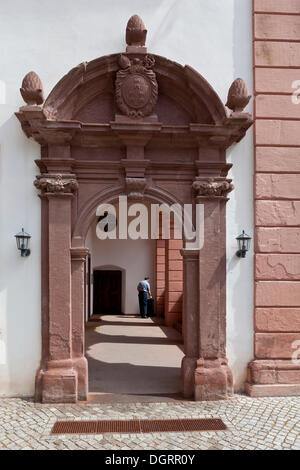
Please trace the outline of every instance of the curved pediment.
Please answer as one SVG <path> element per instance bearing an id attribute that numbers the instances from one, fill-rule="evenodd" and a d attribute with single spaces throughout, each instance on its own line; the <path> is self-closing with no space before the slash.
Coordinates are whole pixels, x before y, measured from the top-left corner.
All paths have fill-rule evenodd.
<path id="1" fill-rule="evenodd" d="M 74 68 L 58 82 L 47 98 L 43 109 L 48 118 L 58 120 L 77 120 L 83 122 L 96 122 L 103 123 L 111 121 L 118 110 L 115 99 L 115 87 L 116 75 L 119 69 L 118 61 L 120 54 L 108 55 L 87 63 L 83 63 Z M 153 69 L 158 85 L 158 98 L 154 110 L 158 117 L 159 123 L 176 125 L 193 123 L 210 124 L 216 124 L 222 122 L 226 116 L 225 107 L 218 96 L 209 84 L 203 77 L 190 67 L 184 66 L 157 55 L 153 55 L 155 62 Z"/>
<path id="2" fill-rule="evenodd" d="M 112 145 L 116 131 L 123 142 L 138 132 L 148 136 L 147 141 L 154 136 L 170 144 L 195 146 L 196 143 L 205 147 L 212 146 L 226 148 L 241 139 L 252 122 L 251 116 L 243 111 L 250 98 L 247 86 L 241 78 L 235 80 L 230 88 L 226 105 L 234 112 L 228 117 L 225 107 L 217 94 L 204 77 L 189 66 L 183 66 L 162 56 L 149 54 L 145 46 L 146 30 L 140 18 L 135 15 L 128 21 L 126 37 L 127 45 L 126 52 L 121 54 L 113 54 L 79 64 L 64 76 L 53 89 L 46 100 L 43 107 L 39 106 L 43 101 L 42 82 L 33 71 L 25 76 L 22 84 L 21 93 L 28 106 L 22 106 L 16 114 L 27 136 L 32 137 L 42 145 L 50 143 L 72 143 L 76 146 L 85 146 L 98 147 L 102 145 Z"/>

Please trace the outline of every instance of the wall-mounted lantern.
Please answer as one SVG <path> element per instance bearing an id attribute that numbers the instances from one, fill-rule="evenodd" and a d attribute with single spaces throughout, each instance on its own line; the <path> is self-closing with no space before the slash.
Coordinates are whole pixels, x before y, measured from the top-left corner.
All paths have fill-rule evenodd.
<path id="1" fill-rule="evenodd" d="M 236 254 L 238 257 L 245 258 L 246 256 L 246 252 L 249 250 L 250 246 L 251 237 L 244 232 L 244 229 L 242 232 L 236 239 L 238 243 L 238 248 L 239 248 Z"/>
<path id="2" fill-rule="evenodd" d="M 29 242 L 31 235 L 30 235 L 24 231 L 24 228 L 22 228 L 22 231 L 15 235 L 16 239 L 17 247 L 21 252 L 21 256 L 24 257 L 28 256 L 30 255 Z"/>

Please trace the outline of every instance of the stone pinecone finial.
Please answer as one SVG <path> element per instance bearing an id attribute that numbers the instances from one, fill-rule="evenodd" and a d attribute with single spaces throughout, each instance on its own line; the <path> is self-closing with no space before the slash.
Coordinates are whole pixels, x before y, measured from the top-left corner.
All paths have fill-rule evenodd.
<path id="1" fill-rule="evenodd" d="M 226 106 L 234 112 L 242 112 L 249 102 L 251 97 L 247 85 L 243 79 L 237 78 L 232 84 L 229 89 L 228 94 L 227 103 L 226 101 Z"/>
<path id="2" fill-rule="evenodd" d="M 140 46 L 145 46 L 147 31 L 143 21 L 139 16 L 135 14 L 135 15 L 131 16 L 131 17 L 128 21 L 126 29 L 126 41 L 127 45 Z"/>
<path id="3" fill-rule="evenodd" d="M 22 87 L 20 88 L 20 92 L 24 101 L 29 105 L 38 105 L 42 104 L 44 100 L 43 87 L 41 80 L 35 72 L 31 71 L 24 78 L 22 82 Z"/>

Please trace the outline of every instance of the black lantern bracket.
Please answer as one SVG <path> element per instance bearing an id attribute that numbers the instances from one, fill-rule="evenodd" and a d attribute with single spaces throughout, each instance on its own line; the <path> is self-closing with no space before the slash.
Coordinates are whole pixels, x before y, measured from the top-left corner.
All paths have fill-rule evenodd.
<path id="1" fill-rule="evenodd" d="M 21 229 L 23 230 L 15 235 L 17 247 L 20 251 L 21 253 L 21 257 L 25 257 L 29 256 L 31 252 L 29 248 L 29 243 L 31 236 L 32 235 L 30 235 L 24 231 L 24 228 Z"/>
<path id="2" fill-rule="evenodd" d="M 245 233 L 244 229 L 242 232 L 236 239 L 238 243 L 238 250 L 236 253 L 237 256 L 241 258 L 245 258 L 246 256 L 247 251 L 249 251 L 250 247 L 251 237 Z"/>

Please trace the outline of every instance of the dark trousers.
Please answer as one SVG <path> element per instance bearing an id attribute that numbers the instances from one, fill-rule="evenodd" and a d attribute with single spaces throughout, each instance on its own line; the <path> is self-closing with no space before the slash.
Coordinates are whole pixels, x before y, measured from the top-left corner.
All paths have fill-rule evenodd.
<path id="1" fill-rule="evenodd" d="M 146 317 L 147 315 L 147 299 L 148 297 L 147 292 L 143 291 L 140 291 L 138 295 L 139 301 L 139 305 L 140 313 L 141 317 Z"/>

